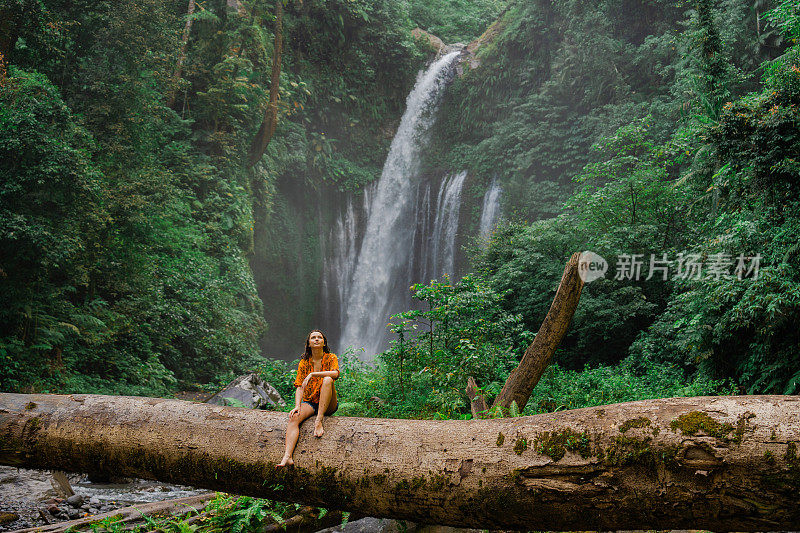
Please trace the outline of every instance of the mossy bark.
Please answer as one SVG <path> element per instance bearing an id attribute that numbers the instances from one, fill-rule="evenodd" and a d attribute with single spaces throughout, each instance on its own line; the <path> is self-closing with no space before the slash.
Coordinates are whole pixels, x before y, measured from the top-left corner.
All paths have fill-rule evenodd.
<path id="1" fill-rule="evenodd" d="M 0 394 L 0 464 L 139 477 L 388 517 L 438 524 L 497 529 L 556 530 L 704 529 L 716 531 L 800 530 L 800 507 L 796 505 L 800 479 L 797 445 L 800 441 L 800 396 L 710 397 L 652 400 L 509 419 L 457 421 L 397 420 L 335 417 L 326 420 L 326 433 L 321 439 L 312 438 L 310 423 L 302 426 L 293 469 L 274 470 L 283 452 L 286 414 L 161 399 L 78 395 L 68 396 Z"/>

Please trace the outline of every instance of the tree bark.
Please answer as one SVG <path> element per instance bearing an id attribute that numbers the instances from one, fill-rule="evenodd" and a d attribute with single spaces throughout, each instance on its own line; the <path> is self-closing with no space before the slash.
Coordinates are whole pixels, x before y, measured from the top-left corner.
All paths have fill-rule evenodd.
<path id="1" fill-rule="evenodd" d="M 709 397 L 650 400 L 526 417 L 467 421 L 402 420 L 335 417 L 325 420 L 325 435 L 319 440 L 311 436 L 312 423 L 303 425 L 293 468 L 274 470 L 283 453 L 286 414 L 152 398 L 0 394 L 0 465 L 132 476 L 256 496 L 428 523 L 495 529 L 562 530 L 705 529 L 716 531 L 800 530 L 800 506 L 796 505 L 800 481 L 800 396 Z"/>
<path id="2" fill-rule="evenodd" d="M 178 83 L 180 80 L 182 72 L 182 68 L 186 58 L 186 52 L 192 24 L 192 18 L 195 8 L 195 0 L 189 0 L 187 11 L 187 17 L 180 48 L 179 55 L 175 71 L 172 77 L 172 82 L 169 96 L 167 106 L 171 107 L 174 103 Z"/>
<path id="3" fill-rule="evenodd" d="M 261 125 L 251 145 L 249 157 L 249 165 L 253 166 L 261 159 L 276 129 L 281 65 L 283 33 L 282 23 L 283 13 L 283 0 L 276 0 L 275 7 L 274 46 L 269 102 Z"/>
<path id="4" fill-rule="evenodd" d="M 501 391 L 493 402 L 493 408 L 498 405 L 507 410 L 515 401 L 520 411 L 524 409 L 534 388 L 545 371 L 568 328 L 578 304 L 584 283 L 579 274 L 580 253 L 574 253 L 566 265 L 552 304 L 537 334 L 516 369 L 510 373 Z"/>
<path id="5" fill-rule="evenodd" d="M 52 471 L 52 479 L 51 483 L 54 489 L 59 496 L 65 499 L 75 494 L 64 471 L 57 470 Z"/>

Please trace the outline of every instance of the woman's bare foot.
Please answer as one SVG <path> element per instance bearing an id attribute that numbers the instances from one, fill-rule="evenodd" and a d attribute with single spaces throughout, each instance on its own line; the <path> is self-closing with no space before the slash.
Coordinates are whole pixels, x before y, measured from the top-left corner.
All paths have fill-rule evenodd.
<path id="1" fill-rule="evenodd" d="M 290 458 L 284 457 L 280 463 L 275 466 L 276 469 L 294 466 L 294 462 L 292 458 Z"/>
<path id="2" fill-rule="evenodd" d="M 314 431 L 314 433 L 313 431 L 314 436 L 318 438 L 323 436 L 324 432 L 323 423 L 322 425 L 322 420 L 318 419 L 315 422 Z"/>

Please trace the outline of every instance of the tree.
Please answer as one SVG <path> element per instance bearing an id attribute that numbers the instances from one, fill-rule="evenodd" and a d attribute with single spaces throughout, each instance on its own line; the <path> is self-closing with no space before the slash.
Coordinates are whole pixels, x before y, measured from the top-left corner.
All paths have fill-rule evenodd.
<path id="1" fill-rule="evenodd" d="M 262 157 L 275 132 L 277 124 L 277 118 L 281 64 L 283 40 L 283 0 L 276 0 L 275 7 L 274 45 L 269 102 L 264 114 L 264 118 L 250 148 L 249 161 L 250 166 L 255 165 Z M 257 201 L 260 196 L 258 188 L 254 192 Z"/>
<path id="2" fill-rule="evenodd" d="M 328 420 L 324 438 L 313 440 L 305 427 L 292 469 L 274 470 L 283 450 L 285 414 L 153 398 L 0 394 L 0 464 L 34 468 L 54 468 L 93 473 L 110 472 L 262 497 L 294 501 L 381 516 L 467 527 L 551 530 L 688 529 L 751 531 L 798 528 L 800 520 L 796 497 L 800 484 L 800 460 L 796 450 L 800 437 L 800 414 L 795 397 L 708 397 L 650 400 L 519 418 L 466 421 L 399 420 L 335 417 Z"/>
<path id="3" fill-rule="evenodd" d="M 172 87 L 169 94 L 167 106 L 171 107 L 174 102 L 177 85 L 181 77 L 182 68 L 186 58 L 186 51 L 190 34 L 193 19 L 193 15 L 195 8 L 195 0 L 189 0 L 187 10 L 186 21 L 182 37 L 178 60 L 172 79 Z"/>

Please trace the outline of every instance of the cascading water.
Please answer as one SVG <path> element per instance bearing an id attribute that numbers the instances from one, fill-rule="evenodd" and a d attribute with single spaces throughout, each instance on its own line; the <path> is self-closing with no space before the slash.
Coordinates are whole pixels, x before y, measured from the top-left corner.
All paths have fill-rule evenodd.
<path id="1" fill-rule="evenodd" d="M 331 229 L 328 238 L 329 246 L 336 252 L 327 254 L 329 258 L 325 261 L 322 288 L 323 302 L 325 302 L 324 315 L 328 320 L 328 326 L 334 325 L 337 331 L 341 331 L 343 324 L 342 307 L 340 303 L 346 301 L 349 293 L 350 282 L 357 259 L 357 219 L 352 196 L 348 196 L 345 208 Z"/>
<path id="2" fill-rule="evenodd" d="M 466 170 L 445 179 L 441 185 L 436 206 L 433 227 L 431 249 L 428 262 L 429 266 L 428 274 L 420 281 L 425 281 L 441 277 L 445 274 L 454 276 L 455 258 L 456 234 L 460 212 L 461 192 L 467 174 Z"/>
<path id="3" fill-rule="evenodd" d="M 492 231 L 498 223 L 500 216 L 500 197 L 502 192 L 497 180 L 493 180 L 492 184 L 486 192 L 484 196 L 479 225 L 479 234 L 482 239 L 487 239 Z"/>
<path id="4" fill-rule="evenodd" d="M 407 107 L 392 143 L 378 183 L 368 207 L 364 235 L 348 289 L 342 314 L 344 326 L 339 344 L 341 350 L 350 346 L 364 349 L 363 358 L 370 359 L 385 346 L 388 338 L 386 325 L 390 315 L 409 307 L 408 279 L 414 260 L 415 213 L 418 207 L 416 200 L 418 187 L 419 153 L 425 143 L 444 89 L 452 74 L 452 67 L 460 52 L 456 50 L 439 59 L 418 77 L 415 87 L 407 98 Z"/>

